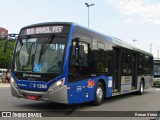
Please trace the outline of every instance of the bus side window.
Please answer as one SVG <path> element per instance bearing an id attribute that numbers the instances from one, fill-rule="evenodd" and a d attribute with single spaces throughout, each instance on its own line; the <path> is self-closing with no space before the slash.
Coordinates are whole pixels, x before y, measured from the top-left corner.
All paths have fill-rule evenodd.
<path id="1" fill-rule="evenodd" d="M 107 72 L 105 73 L 109 72 L 108 61 L 108 53 L 106 49 L 105 51 L 105 44 L 103 42 L 99 41 L 98 40 L 94 38 L 93 40 L 92 55 L 92 66 L 93 64 L 92 68 L 92 72 L 95 73 L 102 73 Z M 108 47 L 108 44 L 107 45 Z"/>
<path id="2" fill-rule="evenodd" d="M 125 74 L 131 74 L 132 70 L 131 72 L 131 54 L 129 50 L 125 49 L 123 49 L 122 52 L 122 73 Z"/>
<path id="3" fill-rule="evenodd" d="M 92 67 L 91 71 L 94 73 L 104 73 L 111 74 L 112 70 L 113 56 L 113 48 L 112 44 L 109 44 L 111 43 L 104 41 L 106 40 L 98 40 L 97 38 L 93 38 L 92 47 L 92 64 L 91 69 Z"/>
<path id="4" fill-rule="evenodd" d="M 138 60 L 138 73 L 141 74 L 143 73 L 144 69 L 144 55 L 140 54 L 139 53 Z"/>
<path id="5" fill-rule="evenodd" d="M 73 64 L 73 67 L 76 63 L 76 42 L 74 42 L 72 43 L 71 52 L 70 63 L 71 67 Z"/>
<path id="6" fill-rule="evenodd" d="M 71 65 L 72 66 L 76 66 L 78 64 L 80 66 L 86 66 L 87 68 L 88 64 L 88 44 L 81 42 L 78 43 L 79 46 L 83 46 L 84 48 L 84 54 L 82 55 L 84 55 L 82 59 L 76 60 L 76 48 L 77 50 L 76 46 L 76 42 L 73 42 L 71 50 L 70 66 Z"/>
<path id="7" fill-rule="evenodd" d="M 79 45 L 84 46 L 84 54 L 83 59 L 80 59 L 80 66 L 84 66 L 88 67 L 88 44 L 81 42 L 79 42 Z"/>
<path id="8" fill-rule="evenodd" d="M 145 55 L 145 70 L 146 74 L 152 74 L 153 64 L 153 60 L 152 62 L 153 58 L 152 57 Z"/>
<path id="9" fill-rule="evenodd" d="M 85 78 L 86 75 L 89 74 L 90 70 L 89 72 L 89 59 L 88 61 L 89 55 L 89 44 L 88 44 L 84 42 L 79 41 L 77 46 L 76 47 L 77 42 L 73 41 L 71 49 L 70 63 L 69 70 L 69 82 L 75 81 Z M 84 46 L 81 48 L 85 48 L 84 49 L 83 57 L 78 59 L 77 60 L 76 51 L 78 49 L 78 46 L 79 46 Z"/>

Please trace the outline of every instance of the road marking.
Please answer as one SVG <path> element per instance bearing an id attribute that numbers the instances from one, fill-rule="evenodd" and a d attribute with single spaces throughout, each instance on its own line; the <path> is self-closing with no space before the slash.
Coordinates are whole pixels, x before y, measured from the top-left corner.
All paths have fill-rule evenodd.
<path id="1" fill-rule="evenodd" d="M 6 88 L 10 87 L 10 84 L 8 84 L 2 83 L 1 85 L 0 83 L 0 88 L 2 88 L 6 87 Z"/>
<path id="2" fill-rule="evenodd" d="M 156 90 L 160 90 L 160 89 L 154 89 Z"/>

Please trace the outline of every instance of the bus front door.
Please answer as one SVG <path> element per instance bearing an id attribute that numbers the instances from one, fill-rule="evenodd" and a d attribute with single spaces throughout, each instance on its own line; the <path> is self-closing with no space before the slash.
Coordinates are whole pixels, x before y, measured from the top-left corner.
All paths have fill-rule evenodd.
<path id="1" fill-rule="evenodd" d="M 111 91 L 115 92 L 113 93 L 120 92 L 121 86 L 121 49 L 117 48 L 113 48 L 114 55 L 114 59 L 113 72 L 113 84 L 112 88 L 113 90 Z"/>

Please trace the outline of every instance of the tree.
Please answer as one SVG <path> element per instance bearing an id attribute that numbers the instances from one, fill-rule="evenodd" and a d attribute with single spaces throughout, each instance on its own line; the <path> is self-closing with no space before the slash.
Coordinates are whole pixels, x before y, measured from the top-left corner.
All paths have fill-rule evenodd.
<path id="1" fill-rule="evenodd" d="M 15 41 L 16 40 L 12 40 L 14 39 L 8 41 L 7 47 L 7 51 L 5 53 L 4 50 L 4 44 L 5 40 L 4 39 L 0 39 L 0 68 L 5 68 L 9 69 L 12 61 L 12 54 L 14 49 Z"/>

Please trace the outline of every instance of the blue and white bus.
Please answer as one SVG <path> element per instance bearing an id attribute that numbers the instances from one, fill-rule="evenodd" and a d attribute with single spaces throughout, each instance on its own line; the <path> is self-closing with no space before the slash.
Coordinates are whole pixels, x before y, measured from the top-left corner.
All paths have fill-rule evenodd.
<path id="1" fill-rule="evenodd" d="M 51 101 L 59 103 L 70 104 L 74 104 L 86 102 L 92 102 L 96 105 L 102 104 L 105 97 L 110 97 L 114 96 L 128 93 L 132 92 L 136 92 L 141 95 L 144 91 L 152 85 L 151 81 L 153 70 L 153 58 L 152 54 L 146 52 L 136 48 L 116 38 L 99 33 L 87 28 L 81 26 L 77 24 L 69 22 L 51 22 L 47 23 L 36 24 L 24 27 L 21 29 L 17 39 L 13 56 L 13 60 L 11 70 L 11 92 L 13 96 L 20 98 L 24 98 L 33 100 L 44 101 Z"/>

